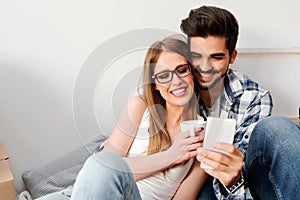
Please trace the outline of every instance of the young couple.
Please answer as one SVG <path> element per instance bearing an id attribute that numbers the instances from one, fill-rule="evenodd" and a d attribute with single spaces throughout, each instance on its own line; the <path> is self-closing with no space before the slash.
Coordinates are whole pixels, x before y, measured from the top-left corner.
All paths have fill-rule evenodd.
<path id="1" fill-rule="evenodd" d="M 96 199 L 220 199 L 297 199 L 300 176 L 297 168 L 300 164 L 300 159 L 298 155 L 300 151 L 300 131 L 298 126 L 285 118 L 275 117 L 266 118 L 271 114 L 272 104 L 270 93 L 244 75 L 229 68 L 237 56 L 236 44 L 238 36 L 238 23 L 234 16 L 227 10 L 211 6 L 203 6 L 197 9 L 192 10 L 186 19 L 182 20 L 181 29 L 187 36 L 187 42 L 179 36 L 171 36 L 154 43 L 149 49 L 145 58 L 143 74 L 143 85 L 140 96 L 133 97 L 128 103 L 126 111 L 122 114 L 116 127 L 101 151 L 91 156 L 86 162 L 79 174 L 74 185 L 71 200 Z M 214 116 L 224 118 L 233 118 L 237 120 L 236 131 L 233 144 L 216 143 L 214 148 L 225 151 L 227 155 L 209 151 L 202 148 L 203 137 L 200 133 L 201 129 L 196 130 L 196 136 L 191 137 L 188 132 L 180 132 L 180 121 Z M 199 162 L 212 166 L 213 170 L 201 169 Z"/>

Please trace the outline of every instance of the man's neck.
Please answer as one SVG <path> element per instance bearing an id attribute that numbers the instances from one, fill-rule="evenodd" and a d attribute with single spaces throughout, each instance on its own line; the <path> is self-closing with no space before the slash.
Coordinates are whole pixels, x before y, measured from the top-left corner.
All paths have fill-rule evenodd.
<path id="1" fill-rule="evenodd" d="M 221 94 L 223 90 L 224 86 L 223 85 L 223 81 L 221 81 L 213 87 L 208 90 L 201 90 L 200 88 L 200 96 L 202 100 L 207 108 L 211 108 L 214 104 L 215 102 Z"/>

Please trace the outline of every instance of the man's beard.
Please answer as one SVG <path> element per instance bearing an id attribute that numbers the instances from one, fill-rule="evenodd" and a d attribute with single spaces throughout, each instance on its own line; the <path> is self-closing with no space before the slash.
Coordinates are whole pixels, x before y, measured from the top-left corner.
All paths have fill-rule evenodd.
<path id="1" fill-rule="evenodd" d="M 214 83 L 213 81 L 210 85 L 202 85 L 200 82 L 199 85 L 199 89 L 202 90 L 209 90 L 213 88 L 220 80 L 221 82 L 224 75 L 220 76 L 219 75 L 215 81 L 214 79 Z"/>
<path id="2" fill-rule="evenodd" d="M 198 83 L 199 83 L 198 85 L 200 90 L 209 90 L 213 88 L 218 82 L 219 84 L 219 81 L 222 81 L 223 77 L 227 74 L 228 68 L 227 69 L 223 74 L 222 74 L 217 77 L 217 79 L 216 79 L 209 85 L 202 85 L 199 80 Z M 212 70 L 205 72 L 201 71 L 201 69 L 197 69 L 198 76 L 201 76 L 201 74 L 217 74 L 218 76 L 218 71 L 214 70 Z M 197 75 L 196 76 L 197 78 Z"/>
<path id="3" fill-rule="evenodd" d="M 224 73 L 217 77 L 217 79 L 213 81 L 210 85 L 200 85 L 202 84 L 198 81 L 198 86 L 200 90 L 209 90 L 213 88 L 218 82 L 219 84 L 219 81 L 223 80 L 223 78 L 227 73 L 229 69 L 229 63 L 228 63 L 226 71 Z M 198 79 L 197 76 L 201 76 L 201 74 L 218 74 L 219 72 L 219 71 L 212 69 L 208 71 L 203 71 L 199 68 L 195 68 L 196 70 L 196 78 Z"/>

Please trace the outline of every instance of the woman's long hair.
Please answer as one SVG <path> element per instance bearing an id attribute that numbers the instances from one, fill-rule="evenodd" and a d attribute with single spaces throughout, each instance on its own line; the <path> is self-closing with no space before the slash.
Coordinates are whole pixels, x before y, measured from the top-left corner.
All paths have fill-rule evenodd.
<path id="1" fill-rule="evenodd" d="M 149 114 L 149 130 L 150 138 L 149 143 L 148 154 L 152 154 L 169 148 L 171 141 L 170 135 L 166 129 L 166 101 L 161 95 L 159 91 L 155 89 L 155 82 L 152 77 L 154 74 L 154 69 L 159 57 L 162 52 L 173 52 L 178 54 L 184 57 L 189 61 L 189 50 L 186 42 L 186 38 L 182 35 L 173 35 L 166 38 L 161 41 L 158 41 L 151 45 L 146 55 L 144 62 L 142 81 L 143 85 L 142 86 L 143 90 L 140 94 L 146 103 Z M 197 115 L 198 107 L 198 93 L 196 89 L 198 81 L 196 81 L 194 75 L 194 94 L 189 104 L 187 111 L 189 119 L 196 119 Z M 192 74 L 194 74 L 194 69 L 192 66 Z"/>

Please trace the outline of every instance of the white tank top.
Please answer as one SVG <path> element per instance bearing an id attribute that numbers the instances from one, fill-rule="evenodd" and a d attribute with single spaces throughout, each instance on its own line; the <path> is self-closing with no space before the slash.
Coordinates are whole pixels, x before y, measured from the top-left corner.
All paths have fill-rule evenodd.
<path id="1" fill-rule="evenodd" d="M 167 171 L 165 175 L 161 172 L 146 178 L 137 181 L 137 185 L 143 200 L 148 200 L 159 199 L 164 200 L 171 199 L 175 193 L 179 186 L 182 181 L 187 174 L 193 163 L 193 159 L 191 159 L 183 164 L 182 164 L 172 168 Z M 143 118 L 138 130 L 137 134 L 129 151 L 128 157 L 133 157 L 143 155 L 147 155 L 148 148 L 149 142 L 149 134 L 148 130 L 149 126 L 149 113 L 146 111 L 144 114 Z"/>

